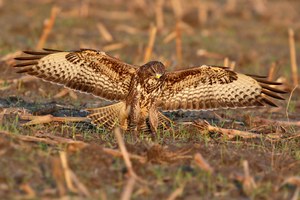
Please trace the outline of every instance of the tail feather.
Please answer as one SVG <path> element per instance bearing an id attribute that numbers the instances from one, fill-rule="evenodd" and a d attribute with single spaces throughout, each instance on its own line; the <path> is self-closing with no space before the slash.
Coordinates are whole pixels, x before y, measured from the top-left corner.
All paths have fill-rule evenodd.
<path id="1" fill-rule="evenodd" d="M 87 109 L 87 111 L 91 113 L 87 116 L 90 120 L 91 118 L 91 123 L 95 125 L 100 127 L 104 127 L 111 130 L 117 126 L 121 126 L 122 129 L 131 131 L 131 127 L 128 125 L 128 121 L 126 115 L 126 106 L 125 102 L 120 102 L 118 103 L 103 107 L 91 109 Z M 158 112 L 158 120 L 159 118 L 158 129 L 164 130 L 169 128 L 173 122 L 173 121 L 168 118 L 165 116 L 160 112 Z M 140 127 L 142 132 L 151 132 L 150 128 L 149 119 L 147 119 L 144 124 Z"/>
<path id="2" fill-rule="evenodd" d="M 171 127 L 171 126 L 174 122 L 170 119 L 160 112 L 158 112 L 158 121 L 159 119 L 158 125 L 158 129 L 165 130 Z M 150 127 L 149 119 L 147 119 L 143 125 L 141 127 L 141 131 L 144 132 L 151 132 Z"/>
<path id="3" fill-rule="evenodd" d="M 159 123 L 159 127 L 157 128 L 162 129 L 168 129 L 174 122 L 170 119 L 160 112 L 158 112 Z"/>
<path id="4" fill-rule="evenodd" d="M 124 102 L 120 102 L 115 104 L 103 107 L 92 109 L 88 109 L 86 110 L 90 112 L 90 115 L 86 116 L 91 120 L 94 125 L 100 126 L 104 126 L 105 128 L 112 129 L 116 126 L 119 126 L 120 124 L 120 118 L 122 114 L 122 111 L 125 111 L 126 107 L 125 103 Z"/>

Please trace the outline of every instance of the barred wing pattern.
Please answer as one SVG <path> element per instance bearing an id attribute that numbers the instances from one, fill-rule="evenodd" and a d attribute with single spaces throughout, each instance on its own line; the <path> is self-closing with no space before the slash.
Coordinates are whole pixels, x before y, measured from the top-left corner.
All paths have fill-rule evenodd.
<path id="1" fill-rule="evenodd" d="M 39 52 L 25 51 L 23 52 L 29 54 L 32 56 L 24 57 L 18 57 L 17 60 L 23 61 L 14 66 L 21 68 L 18 72 L 21 73 L 26 73 L 43 79 L 44 80 L 64 85 L 72 89 L 87 93 L 110 100 L 122 100 L 128 95 L 131 80 L 136 72 L 136 67 L 122 62 L 102 52 L 94 50 L 86 49 L 78 50 L 80 51 L 67 52 L 45 49 L 45 52 Z"/>
<path id="2" fill-rule="evenodd" d="M 276 93 L 286 93 L 283 91 L 271 87 L 268 85 L 277 85 L 281 83 L 271 82 L 253 76 L 253 77 L 231 71 L 224 67 L 216 67 L 204 65 L 202 66 L 180 71 L 170 72 L 166 74 L 166 76 L 162 94 L 160 100 L 160 107 L 164 110 L 176 110 L 180 109 L 187 110 L 210 110 L 226 108 L 251 107 L 264 106 L 267 104 L 272 106 L 276 106 L 268 97 L 268 96 L 279 99 L 284 99 Z"/>

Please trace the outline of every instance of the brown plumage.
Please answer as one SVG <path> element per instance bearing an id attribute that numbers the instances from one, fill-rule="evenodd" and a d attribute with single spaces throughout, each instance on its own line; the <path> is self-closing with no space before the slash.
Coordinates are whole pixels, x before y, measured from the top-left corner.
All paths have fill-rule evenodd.
<path id="1" fill-rule="evenodd" d="M 210 66 L 203 65 L 184 70 L 172 72 L 166 72 L 164 65 L 157 61 L 151 61 L 139 67 L 125 63 L 100 51 L 85 49 L 77 51 L 67 52 L 45 49 L 45 52 L 38 52 L 24 51 L 31 56 L 15 58 L 21 61 L 14 66 L 20 68 L 19 72 L 29 74 L 50 82 L 61 84 L 72 89 L 91 94 L 108 100 L 120 102 L 101 108 L 89 109 L 90 113 L 89 117 L 94 124 L 111 129 L 117 126 L 121 126 L 124 130 L 147 131 L 156 132 L 158 126 L 167 126 L 171 121 L 158 111 L 159 107 L 163 110 L 208 110 L 229 108 L 252 107 L 256 107 L 268 105 L 273 106 L 277 106 L 269 97 L 280 99 L 284 99 L 278 94 L 286 92 L 269 86 L 272 85 L 277 85 L 281 83 L 267 81 L 260 76 L 255 76 L 240 74 L 230 70 L 226 67 Z"/>

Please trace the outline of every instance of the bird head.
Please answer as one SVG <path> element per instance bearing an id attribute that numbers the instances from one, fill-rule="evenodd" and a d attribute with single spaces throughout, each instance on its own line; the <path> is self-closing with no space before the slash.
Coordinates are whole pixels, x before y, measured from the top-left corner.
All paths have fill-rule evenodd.
<path id="1" fill-rule="evenodd" d="M 157 61 L 151 61 L 145 64 L 140 67 L 140 70 L 143 74 L 145 76 L 148 78 L 162 79 L 160 78 L 163 77 L 165 73 L 165 67 L 161 62 Z"/>

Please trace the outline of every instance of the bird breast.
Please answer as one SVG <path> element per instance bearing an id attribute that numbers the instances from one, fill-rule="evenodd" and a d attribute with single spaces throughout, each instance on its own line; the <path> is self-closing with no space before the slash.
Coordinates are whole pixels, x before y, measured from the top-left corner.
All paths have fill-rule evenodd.
<path id="1" fill-rule="evenodd" d="M 149 79 L 142 84 L 138 82 L 135 88 L 136 88 L 136 94 L 134 98 L 139 101 L 135 101 L 138 102 L 140 102 L 140 106 L 141 108 L 145 107 L 149 107 L 154 103 L 155 103 L 157 98 L 158 98 L 162 91 L 162 82 L 157 80 Z"/>

